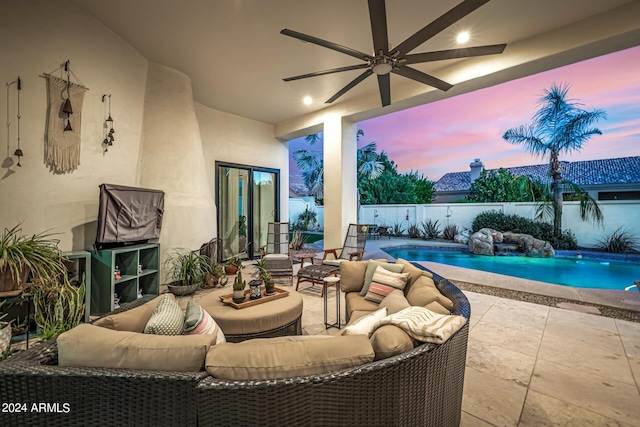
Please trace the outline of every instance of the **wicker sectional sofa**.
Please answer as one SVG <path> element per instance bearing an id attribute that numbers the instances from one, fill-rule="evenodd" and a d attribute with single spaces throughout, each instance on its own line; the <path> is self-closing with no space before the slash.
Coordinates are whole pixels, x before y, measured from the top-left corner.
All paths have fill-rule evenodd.
<path id="1" fill-rule="evenodd" d="M 0 426 L 45 425 L 118 426 L 122 425 L 189 426 L 259 425 L 264 426 L 458 426 L 460 421 L 468 332 L 468 322 L 443 344 L 423 344 L 401 354 L 362 365 L 329 373 L 268 380 L 220 380 L 209 375 L 206 371 L 190 372 L 156 371 L 130 369 L 58 367 L 56 341 L 36 346 L 0 363 L 0 388 L 3 403 L 12 403 L 11 410 L 0 412 Z M 464 294 L 450 282 L 434 274 L 433 278 L 437 288 L 454 303 L 452 313 L 469 318 L 470 306 Z"/>

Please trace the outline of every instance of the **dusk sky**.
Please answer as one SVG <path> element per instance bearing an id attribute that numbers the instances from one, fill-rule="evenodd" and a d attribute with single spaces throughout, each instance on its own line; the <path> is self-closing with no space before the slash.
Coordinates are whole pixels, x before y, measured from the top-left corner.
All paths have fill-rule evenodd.
<path id="1" fill-rule="evenodd" d="M 545 163 L 547 161 L 533 156 L 520 147 L 509 144 L 501 137 L 506 130 L 529 123 L 538 106 L 537 101 L 553 83 L 570 85 L 568 98 L 579 101 L 585 110 L 602 109 L 607 113 L 607 119 L 596 124 L 603 134 L 587 141 L 580 152 L 562 156 L 561 160 L 573 161 L 635 156 L 640 155 L 640 46 L 629 49 L 447 99 L 379 117 L 358 123 L 358 127 L 366 134 L 360 141 L 360 146 L 375 140 L 379 151 L 385 151 L 401 172 L 416 170 L 435 182 L 447 172 L 467 171 L 474 158 L 480 158 L 487 169 Z M 289 142 L 290 153 L 309 146 L 300 138 Z M 298 172 L 294 162 L 290 162 L 292 181 Z"/>

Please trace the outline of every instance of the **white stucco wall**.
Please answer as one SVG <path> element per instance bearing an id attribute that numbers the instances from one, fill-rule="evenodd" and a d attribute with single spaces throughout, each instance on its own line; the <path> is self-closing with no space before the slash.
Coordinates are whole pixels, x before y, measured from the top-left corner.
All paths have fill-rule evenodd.
<path id="1" fill-rule="evenodd" d="M 22 81 L 21 102 L 21 147 L 24 152 L 21 169 L 15 166 L 0 169 L 0 228 L 11 227 L 22 220 L 25 233 L 35 233 L 49 229 L 58 235 L 61 250 L 88 249 L 95 239 L 99 189 L 101 182 L 136 186 L 147 68 L 147 61 L 130 46 L 101 24 L 66 2 L 39 0 L 3 0 L 0 16 L 0 78 L 3 94 L 0 104 L 0 118 L 7 123 L 6 84 L 20 76 Z M 46 80 L 42 76 L 63 64 L 66 60 L 70 60 L 71 69 L 88 89 L 85 95 L 82 112 L 80 166 L 71 173 L 55 176 L 44 164 L 44 141 L 47 106 Z M 15 84 L 9 88 L 10 135 L 7 148 L 7 126 L 0 126 L 0 157 L 4 160 L 15 151 L 17 142 L 16 89 Z M 107 153 L 103 154 L 102 147 L 105 106 L 101 99 L 103 94 L 112 94 L 112 110 L 116 141 Z"/>
<path id="2" fill-rule="evenodd" d="M 164 259 L 171 248 L 181 248 L 196 249 L 215 236 L 215 209 L 205 167 L 201 137 L 195 112 L 191 82 L 190 78 L 181 72 L 158 64 L 150 63 L 148 69 L 143 128 L 143 140 L 141 150 L 140 187 L 159 189 L 165 192 L 165 200 L 162 232 L 160 239 Z"/>
<path id="3" fill-rule="evenodd" d="M 288 221 L 288 191 L 289 175 L 288 152 L 287 145 L 274 137 L 274 126 L 268 124 L 212 109 L 199 103 L 195 103 L 195 109 L 200 127 L 207 177 L 212 197 L 215 201 L 215 161 L 270 168 L 280 170 L 280 221 Z"/>
<path id="4" fill-rule="evenodd" d="M 390 226 L 400 224 L 406 233 L 409 225 L 418 224 L 429 219 L 433 221 L 437 220 L 442 230 L 448 224 L 457 225 L 459 229 L 466 228 L 470 229 L 473 220 L 479 213 L 494 210 L 511 215 L 513 214 L 534 219 L 536 207 L 534 203 L 452 203 L 448 204 L 377 205 L 366 205 L 361 207 L 359 218 L 360 223 L 366 223 Z M 563 229 L 572 231 L 576 236 L 579 245 L 586 247 L 594 246 L 598 241 L 611 234 L 620 226 L 640 237 L 640 227 L 637 222 L 636 216 L 640 210 L 640 201 L 598 201 L 604 216 L 604 223 L 600 226 L 588 221 L 581 221 L 579 202 L 563 202 Z M 405 220 L 408 211 L 410 220 Z"/>

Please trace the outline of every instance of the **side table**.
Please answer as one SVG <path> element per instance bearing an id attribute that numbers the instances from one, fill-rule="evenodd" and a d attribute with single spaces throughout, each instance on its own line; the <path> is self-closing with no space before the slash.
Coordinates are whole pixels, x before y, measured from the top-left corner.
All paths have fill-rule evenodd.
<path id="1" fill-rule="evenodd" d="M 314 259 L 316 255 L 315 253 L 297 253 L 293 255 L 295 258 L 299 259 L 301 263 L 300 268 L 304 267 L 305 260 L 307 260 L 312 265 L 314 265 Z"/>
<path id="2" fill-rule="evenodd" d="M 340 314 L 341 316 L 340 307 L 340 277 L 325 277 L 323 280 L 324 316 L 324 320 L 325 328 L 334 327 L 340 329 Z M 328 286 L 334 286 L 336 291 L 336 323 L 329 324 L 327 319 L 328 303 Z"/>

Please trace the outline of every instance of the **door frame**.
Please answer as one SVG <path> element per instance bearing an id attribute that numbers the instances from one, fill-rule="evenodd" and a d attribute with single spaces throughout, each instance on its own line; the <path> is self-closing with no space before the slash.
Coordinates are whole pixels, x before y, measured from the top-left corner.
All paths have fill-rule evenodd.
<path id="1" fill-rule="evenodd" d="M 262 172 L 273 173 L 276 179 L 275 186 L 275 207 L 276 213 L 274 221 L 280 221 L 281 210 L 280 193 L 280 169 L 221 161 L 215 161 L 215 188 L 216 226 L 216 235 L 218 239 L 221 239 L 220 233 L 221 227 L 220 221 L 221 217 L 219 209 L 220 203 L 220 186 L 218 173 L 220 168 L 232 168 L 249 170 L 249 188 L 248 192 L 249 198 L 247 206 L 249 211 L 247 215 L 247 235 L 253 236 L 254 220 L 253 222 L 254 204 L 254 185 L 253 172 Z M 249 241 L 247 251 L 250 258 L 254 258 L 254 246 L 253 237 Z"/>

